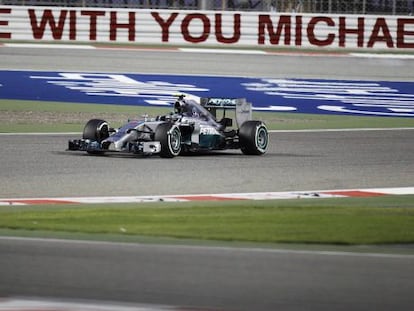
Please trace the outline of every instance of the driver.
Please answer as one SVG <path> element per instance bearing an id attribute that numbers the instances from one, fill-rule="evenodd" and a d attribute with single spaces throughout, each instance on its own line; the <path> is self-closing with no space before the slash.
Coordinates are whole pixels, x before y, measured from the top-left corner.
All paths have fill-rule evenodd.
<path id="1" fill-rule="evenodd" d="M 183 97 L 184 96 L 180 96 L 174 105 L 174 113 L 187 116 L 192 116 L 192 113 L 191 108 L 186 102 Z"/>
<path id="2" fill-rule="evenodd" d="M 215 121 L 207 111 L 203 111 L 202 107 L 197 104 L 193 101 L 191 100 L 187 101 L 184 99 L 184 95 L 180 95 L 174 104 L 174 113 L 182 116 L 189 117 L 197 118 L 201 120 L 207 121 L 212 123 L 215 124 Z"/>

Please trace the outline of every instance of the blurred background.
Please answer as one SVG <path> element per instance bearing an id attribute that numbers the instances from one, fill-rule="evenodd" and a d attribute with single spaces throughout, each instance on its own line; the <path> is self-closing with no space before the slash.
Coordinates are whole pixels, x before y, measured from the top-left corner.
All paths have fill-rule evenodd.
<path id="1" fill-rule="evenodd" d="M 147 9 L 174 9 L 227 10 L 258 11 L 266 11 L 296 13 L 318 13 L 341 14 L 364 14 L 387 15 L 412 15 L 414 10 L 414 0 L 0 0 L 0 4 L 7 5 L 23 5 L 30 6 L 34 5 L 45 6 L 65 6 L 88 7 L 140 8 Z"/>

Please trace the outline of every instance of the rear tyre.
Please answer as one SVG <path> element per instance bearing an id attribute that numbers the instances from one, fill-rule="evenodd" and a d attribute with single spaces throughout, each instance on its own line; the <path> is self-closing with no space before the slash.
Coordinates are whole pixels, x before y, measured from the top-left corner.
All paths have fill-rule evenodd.
<path id="1" fill-rule="evenodd" d="M 242 152 L 247 155 L 263 155 L 267 151 L 268 143 L 268 131 L 264 123 L 260 121 L 247 121 L 243 123 L 239 130 L 240 147 Z"/>
<path id="2" fill-rule="evenodd" d="M 109 137 L 109 125 L 106 121 L 99 119 L 92 119 L 87 122 L 87 123 L 84 128 L 83 133 L 83 139 L 89 139 L 89 140 L 98 142 L 99 144 L 105 139 Z M 94 150 L 88 150 L 87 152 L 91 154 L 102 154 L 103 152 L 104 151 Z"/>
<path id="3" fill-rule="evenodd" d="M 175 157 L 179 155 L 181 151 L 181 132 L 178 126 L 170 123 L 160 123 L 156 129 L 154 139 L 155 141 L 159 141 L 161 145 L 161 149 L 160 156 L 164 158 L 171 158 Z"/>

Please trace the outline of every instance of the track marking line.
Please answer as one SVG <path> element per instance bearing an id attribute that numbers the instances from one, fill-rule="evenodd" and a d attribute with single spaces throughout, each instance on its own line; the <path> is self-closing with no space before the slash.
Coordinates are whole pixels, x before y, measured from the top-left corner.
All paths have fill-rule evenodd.
<path id="1" fill-rule="evenodd" d="M 62 49 L 96 49 L 94 46 L 90 45 L 79 45 L 73 44 L 75 45 L 69 44 L 57 44 L 37 43 L 4 43 L 4 46 L 8 47 L 21 48 L 47 48 L 47 49 L 51 48 Z"/>
<path id="2" fill-rule="evenodd" d="M 307 133 L 330 132 L 353 132 L 374 131 L 397 131 L 414 130 L 414 127 L 397 127 L 395 128 L 356 128 L 334 129 L 310 129 L 288 130 L 270 130 L 267 132 L 272 133 L 293 133 L 298 132 L 298 133 L 302 132 Z"/>
<path id="3" fill-rule="evenodd" d="M 271 248 L 256 246 L 236 246 L 214 245 L 205 245 L 169 244 L 159 244 L 137 243 L 121 242 L 103 241 L 87 240 L 65 239 L 54 238 L 32 237 L 6 236 L 0 236 L 1 241 L 23 242 L 50 243 L 77 245 L 114 245 L 127 244 L 130 249 L 130 247 L 141 248 L 156 248 L 161 247 L 165 248 L 189 250 L 189 249 L 196 250 L 226 251 L 233 252 L 236 250 L 239 252 L 250 253 L 266 253 L 285 254 L 308 255 L 313 256 L 317 255 L 322 256 L 332 256 L 367 257 L 371 257 L 395 259 L 414 259 L 414 254 L 380 252 L 366 251 L 363 247 L 359 247 L 360 251 L 351 250 L 349 246 L 338 246 L 333 249 L 324 249 L 322 245 L 318 245 L 322 249 L 296 249 L 284 248 L 279 245 L 274 248 L 270 247 Z"/>
<path id="4" fill-rule="evenodd" d="M 12 42 L 8 43 L 0 43 L 0 47 L 27 48 L 46 48 L 69 49 L 88 49 L 111 50 L 126 50 L 172 52 L 199 53 L 239 54 L 263 55 L 278 56 L 297 56 L 320 57 L 349 57 L 372 58 L 405 59 L 414 59 L 414 54 L 380 53 L 356 52 L 352 52 L 312 51 L 273 51 L 257 49 L 247 49 L 240 47 L 235 47 L 231 49 L 208 47 L 210 48 L 178 47 L 153 47 L 141 46 L 103 45 L 73 44 L 57 43 L 53 44 L 47 43 L 17 43 Z"/>
<path id="5" fill-rule="evenodd" d="M 165 311 L 169 310 L 171 311 L 178 310 L 176 311 L 183 310 L 178 307 L 162 305 L 138 304 L 124 304 L 118 303 L 80 300 L 79 302 L 74 301 L 56 300 L 50 300 L 38 298 L 11 297 L 0 299 L 0 311 L 41 311 L 39 310 L 46 311 L 111 311 L 115 310 L 120 311 Z"/>
<path id="6" fill-rule="evenodd" d="M 365 58 L 382 58 L 401 59 L 414 59 L 414 54 L 403 54 L 387 53 L 383 54 L 379 53 L 349 53 L 349 56 Z"/>
<path id="7" fill-rule="evenodd" d="M 301 191 L 281 192 L 236 193 L 210 194 L 166 195 L 130 196 L 114 196 L 80 197 L 44 198 L 6 198 L 0 199 L 0 206 L 27 205 L 63 204 L 96 204 L 119 203 L 139 203 L 162 202 L 180 202 L 203 201 L 219 201 L 242 200 L 275 200 L 279 199 L 330 198 L 359 197 L 371 197 L 391 195 L 405 195 L 414 194 L 414 187 L 402 187 L 398 188 L 355 189 L 331 190 Z"/>
<path id="8" fill-rule="evenodd" d="M 414 130 L 414 127 L 399 127 L 395 128 L 359 128 L 337 129 L 305 129 L 293 130 L 295 129 L 289 130 L 268 130 L 269 133 L 308 133 L 331 132 L 352 132 L 375 131 L 397 131 Z M 20 133 L 0 133 L 0 136 L 56 136 L 60 135 L 64 136 L 69 135 L 81 135 L 81 132 L 30 132 L 26 133 L 22 132 Z"/>
<path id="9" fill-rule="evenodd" d="M 247 200 L 243 198 L 236 198 L 225 196 L 227 197 L 222 197 L 219 195 L 197 195 L 193 196 L 189 195 L 187 196 L 175 196 L 173 197 L 180 200 L 191 201 L 223 201 L 242 200 Z"/>
<path id="10" fill-rule="evenodd" d="M 367 191 L 360 191 L 356 190 L 358 191 L 331 191 L 333 192 L 329 191 L 328 193 L 334 195 L 339 195 L 349 197 L 372 197 L 383 196 L 387 194 Z"/>
<path id="11" fill-rule="evenodd" d="M 269 54 L 265 51 L 261 50 L 237 49 L 228 49 L 208 48 L 179 48 L 179 51 L 183 52 L 198 53 L 204 53 L 225 54 L 245 54 L 260 55 L 264 55 Z"/>

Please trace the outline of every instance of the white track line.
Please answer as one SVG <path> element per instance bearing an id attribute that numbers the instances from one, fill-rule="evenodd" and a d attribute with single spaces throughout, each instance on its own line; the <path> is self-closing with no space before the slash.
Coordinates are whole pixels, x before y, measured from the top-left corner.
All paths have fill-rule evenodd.
<path id="1" fill-rule="evenodd" d="M 89 301 L 82 301 L 78 302 L 74 301 L 51 300 L 36 298 L 12 297 L 10 298 L 0 298 L 0 311 L 36 311 L 34 310 L 55 311 L 111 311 L 115 310 L 120 311 L 159 311 L 168 310 L 173 311 L 182 309 L 171 306 L 140 304 L 126 304 L 108 303 Z"/>
<path id="2" fill-rule="evenodd" d="M 395 131 L 414 130 L 414 127 L 399 127 L 395 128 L 358 128 L 336 129 L 310 129 L 288 130 L 269 130 L 268 133 L 301 133 L 301 132 L 305 133 L 310 132 L 308 133 L 317 132 L 341 132 L 376 131 Z M 0 133 L 0 136 L 57 136 L 62 135 L 60 136 L 73 135 L 81 135 L 81 132 L 31 132 L 25 133 Z"/>
<path id="3" fill-rule="evenodd" d="M 405 54 L 385 53 L 384 54 L 378 53 L 350 53 L 349 55 L 354 57 L 371 58 L 383 58 L 402 59 L 414 59 L 414 54 Z"/>
<path id="4" fill-rule="evenodd" d="M 261 50 L 235 49 L 227 49 L 207 48 L 179 48 L 179 51 L 183 52 L 198 53 L 205 53 L 226 54 L 247 54 L 260 55 L 264 55 L 269 54 L 265 51 Z"/>
<path id="5" fill-rule="evenodd" d="M 395 128 L 356 128 L 336 129 L 313 129 L 293 130 L 269 130 L 270 133 L 282 133 L 309 132 L 309 133 L 316 132 L 353 132 L 374 131 L 395 131 L 410 130 L 414 130 L 414 127 L 397 127 Z"/>
<path id="6" fill-rule="evenodd" d="M 44 48 L 51 49 L 49 48 L 64 49 L 96 49 L 95 47 L 91 45 L 61 44 L 57 44 L 37 43 L 4 43 L 4 46 L 8 47 L 21 48 Z"/>
<path id="7" fill-rule="evenodd" d="M 279 244 L 274 247 L 248 246 L 238 246 L 210 245 L 206 246 L 202 245 L 189 245 L 184 243 L 179 245 L 175 244 L 163 244 L 162 248 L 168 248 L 188 250 L 211 250 L 215 251 L 219 250 L 224 252 L 226 251 L 233 252 L 236 248 L 239 252 L 252 253 L 265 253 L 288 254 L 310 255 L 333 256 L 368 257 L 391 258 L 405 258 L 414 259 L 414 255 L 410 253 L 409 254 L 391 253 L 378 251 L 374 252 L 360 248 L 360 251 L 355 251 L 347 246 L 335 246 L 334 249 L 325 249 L 323 245 L 315 246 L 315 249 L 298 249 L 284 248 Z M 26 242 L 45 243 L 50 244 L 51 242 L 60 244 L 79 245 L 118 245 L 123 242 L 84 240 L 51 238 L 33 237 L 5 236 L 0 236 L 0 240 L 16 242 L 22 241 Z M 158 248 L 159 244 L 137 243 L 131 244 L 127 242 L 130 247 L 143 248 Z"/>
<path id="8" fill-rule="evenodd" d="M 237 47 L 236 46 L 232 49 L 214 48 L 197 48 L 187 47 L 189 48 L 170 47 L 150 48 L 138 45 L 134 46 L 111 45 L 105 46 L 83 44 L 72 44 L 58 43 L 54 44 L 46 43 L 18 43 L 10 42 L 0 44 L 0 46 L 19 48 L 46 48 L 69 49 L 89 49 L 112 50 L 116 49 L 149 51 L 154 50 L 162 52 L 175 52 L 180 51 L 186 53 L 209 53 L 232 54 L 272 55 L 279 56 L 308 56 L 313 57 L 317 56 L 326 57 L 351 57 L 374 58 L 405 59 L 414 59 L 414 54 L 390 53 L 386 51 L 382 53 L 355 52 L 335 53 L 331 51 L 316 51 L 304 52 L 299 50 L 292 52 L 280 50 L 281 51 L 271 51 L 256 49 L 248 49 Z"/>
<path id="9" fill-rule="evenodd" d="M 51 197 L 29 198 L 4 198 L 0 199 L 0 206 L 38 205 L 53 204 L 80 204 L 139 203 L 166 202 L 218 201 L 249 200 L 267 200 L 290 199 L 311 199 L 334 198 L 357 197 L 374 197 L 390 195 L 414 195 L 414 187 L 400 187 L 398 188 L 378 188 L 356 189 L 321 190 L 299 191 L 275 192 L 239 193 L 203 194 L 150 195 L 144 196 L 106 196 L 84 197 Z"/>

